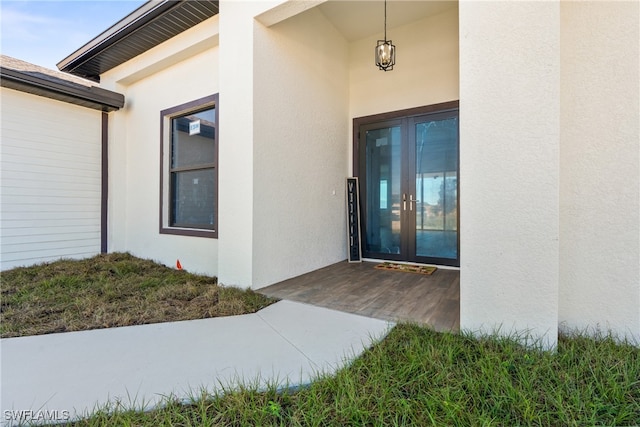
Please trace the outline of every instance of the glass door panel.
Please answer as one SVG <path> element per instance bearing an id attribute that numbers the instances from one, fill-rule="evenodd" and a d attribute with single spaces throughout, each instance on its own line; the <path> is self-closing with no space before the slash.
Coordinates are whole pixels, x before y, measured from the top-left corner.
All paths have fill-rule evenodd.
<path id="1" fill-rule="evenodd" d="M 364 214 L 364 249 L 365 253 L 397 255 L 401 254 L 401 215 L 402 143 L 400 126 L 389 126 L 363 130 L 365 145 L 365 176 L 363 201 L 365 205 Z"/>
<path id="2" fill-rule="evenodd" d="M 413 120 L 415 151 L 415 193 L 415 228 L 415 259 L 428 258 L 440 260 L 444 259 L 454 261 L 458 260 L 458 117 L 423 119 L 418 118 Z"/>
<path id="3" fill-rule="evenodd" d="M 357 140 L 354 145 L 360 189 L 363 257 L 446 265 L 459 265 L 458 206 L 458 108 L 428 112 L 417 115 L 368 120 L 357 125 Z"/>

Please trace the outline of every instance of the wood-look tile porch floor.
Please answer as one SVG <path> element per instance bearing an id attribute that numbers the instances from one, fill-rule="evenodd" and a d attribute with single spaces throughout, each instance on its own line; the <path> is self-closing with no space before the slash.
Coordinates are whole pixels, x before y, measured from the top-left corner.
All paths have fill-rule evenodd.
<path id="1" fill-rule="evenodd" d="M 459 331 L 459 303 L 460 291 L 459 271 L 440 268 L 431 275 L 426 275 L 406 272 L 378 270 L 373 262 L 351 263 L 344 261 L 320 269 L 258 290 L 261 293 L 270 297 L 300 302 L 375 318 L 394 321 L 403 321 L 428 325 L 438 331 Z"/>

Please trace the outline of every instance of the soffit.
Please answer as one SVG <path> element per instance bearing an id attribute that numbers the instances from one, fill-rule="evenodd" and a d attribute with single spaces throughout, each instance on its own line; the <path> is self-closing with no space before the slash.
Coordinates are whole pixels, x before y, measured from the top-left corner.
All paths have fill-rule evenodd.
<path id="1" fill-rule="evenodd" d="M 139 55 L 190 28 L 219 13 L 218 0 L 151 0 L 141 6 L 137 9 L 57 64 L 58 68 L 62 71 L 98 82 L 101 74 Z"/>
<path id="2" fill-rule="evenodd" d="M 369 36 L 383 32 L 384 28 L 384 2 L 378 0 L 374 1 L 333 1 L 329 0 L 318 7 L 326 17 L 349 42 L 359 40 Z M 415 1 L 389 0 L 387 4 L 387 29 L 398 27 L 430 16 L 436 15 L 456 6 L 458 2 L 453 0 L 447 1 Z M 389 39 L 393 39 L 392 34 L 388 34 Z"/>

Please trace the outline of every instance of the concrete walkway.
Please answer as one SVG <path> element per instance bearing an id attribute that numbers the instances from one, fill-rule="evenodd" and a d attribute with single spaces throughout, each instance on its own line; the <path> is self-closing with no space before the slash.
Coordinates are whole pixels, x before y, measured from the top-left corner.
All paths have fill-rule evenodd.
<path id="1" fill-rule="evenodd" d="M 38 418 L 46 422 L 78 417 L 106 404 L 120 402 L 125 406 L 148 409 L 161 402 L 163 395 L 186 399 L 198 395 L 203 388 L 211 392 L 241 380 L 246 384 L 278 384 L 282 386 L 293 386 L 309 383 L 317 373 L 332 373 L 359 354 L 375 340 L 381 339 L 393 325 L 389 322 L 289 301 L 281 301 L 253 314 L 229 317 L 4 339 L 0 340 L 2 425 L 14 425 L 16 419 Z"/>

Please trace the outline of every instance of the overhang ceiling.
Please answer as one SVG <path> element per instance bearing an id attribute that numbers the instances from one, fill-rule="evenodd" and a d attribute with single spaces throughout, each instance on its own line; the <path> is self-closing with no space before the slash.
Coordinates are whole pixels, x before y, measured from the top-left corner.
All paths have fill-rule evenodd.
<path id="1" fill-rule="evenodd" d="M 378 0 L 372 1 L 368 0 L 356 1 L 329 0 L 318 7 L 325 16 L 349 42 L 384 32 L 384 2 Z M 391 29 L 431 16 L 441 13 L 457 5 L 457 0 L 441 1 L 432 1 L 428 0 L 422 1 L 401 1 L 389 0 L 387 4 L 387 28 Z M 389 38 L 393 39 L 393 34 L 389 34 Z"/>

